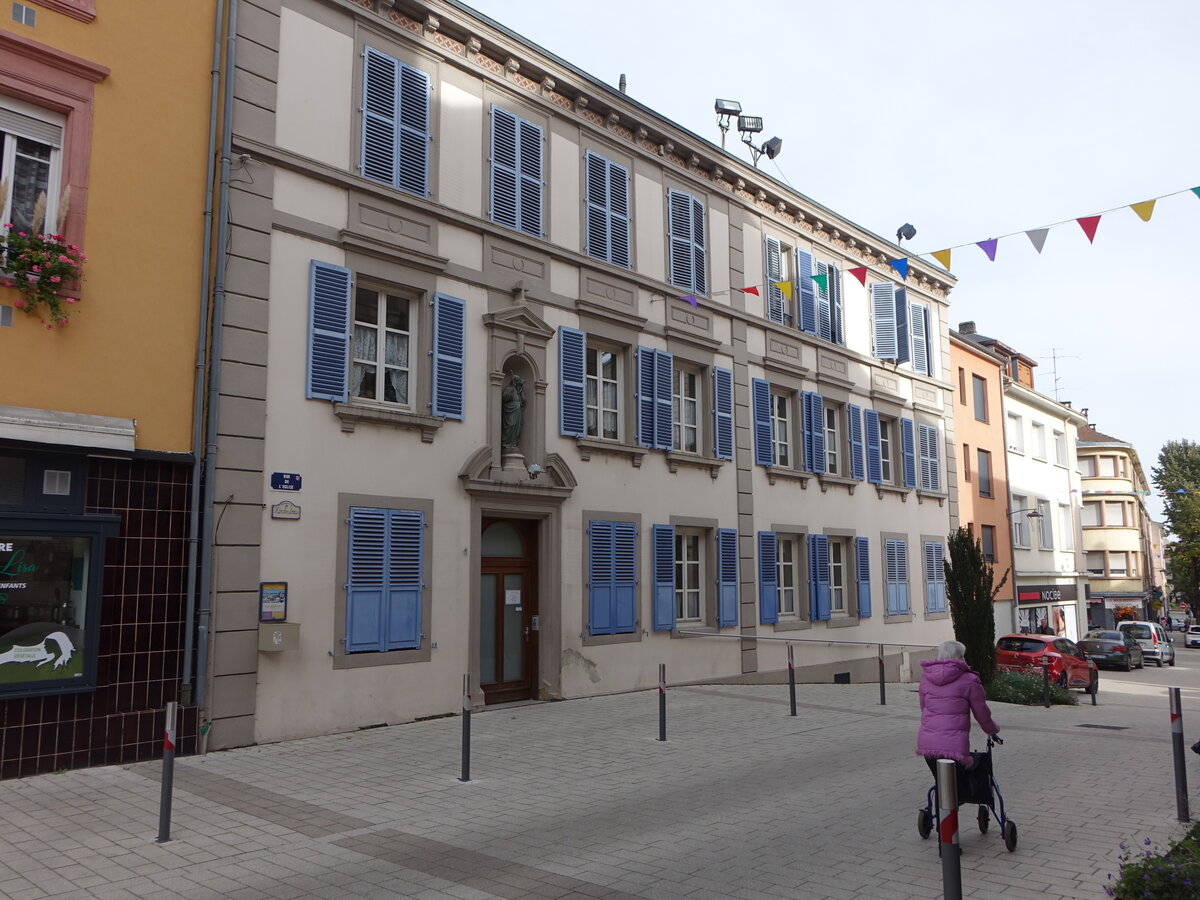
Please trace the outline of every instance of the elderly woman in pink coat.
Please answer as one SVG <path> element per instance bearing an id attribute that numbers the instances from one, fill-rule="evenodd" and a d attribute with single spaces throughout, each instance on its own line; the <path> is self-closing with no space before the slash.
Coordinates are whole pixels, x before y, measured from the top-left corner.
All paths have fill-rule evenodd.
<path id="1" fill-rule="evenodd" d="M 919 691 L 921 718 L 916 753 L 925 757 L 933 770 L 937 758 L 954 759 L 966 768 L 974 764 L 970 752 L 970 721 L 972 713 L 987 735 L 998 735 L 999 727 L 992 718 L 979 677 L 964 660 L 965 646 L 960 642 L 949 640 L 937 645 L 937 659 L 922 661 L 923 674 Z"/>

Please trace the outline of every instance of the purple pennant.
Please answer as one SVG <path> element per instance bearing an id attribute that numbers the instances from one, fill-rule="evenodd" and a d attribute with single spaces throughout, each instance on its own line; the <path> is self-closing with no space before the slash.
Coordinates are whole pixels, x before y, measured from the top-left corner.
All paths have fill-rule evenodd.
<path id="1" fill-rule="evenodd" d="M 989 258 L 989 260 L 994 262 L 998 243 L 998 239 L 990 239 L 981 242 L 977 242 L 977 246 L 981 248 Z"/>
<path id="2" fill-rule="evenodd" d="M 698 302 L 695 296 L 690 295 L 679 298 L 685 302 L 689 303 L 693 308 L 698 308 Z"/>
<path id="3" fill-rule="evenodd" d="M 897 271 L 900 275 L 902 280 L 906 280 L 908 267 L 908 257 L 887 261 L 887 264 Z"/>

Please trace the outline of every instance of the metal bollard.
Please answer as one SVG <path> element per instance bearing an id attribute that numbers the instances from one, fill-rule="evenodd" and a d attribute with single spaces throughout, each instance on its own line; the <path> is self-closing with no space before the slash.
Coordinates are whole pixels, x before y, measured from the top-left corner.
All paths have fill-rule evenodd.
<path id="1" fill-rule="evenodd" d="M 881 642 L 878 646 L 879 685 L 880 693 L 880 705 L 886 705 L 885 680 L 885 669 L 884 646 Z"/>
<path id="2" fill-rule="evenodd" d="M 470 782 L 470 726 L 471 714 L 470 677 L 467 673 L 463 678 L 462 714 L 463 721 L 462 736 L 462 757 L 460 782 Z"/>
<path id="3" fill-rule="evenodd" d="M 944 900 L 962 900 L 962 893 L 958 823 L 957 775 L 955 760 L 939 759 L 937 763 L 937 774 L 936 781 L 939 812 L 939 848 L 942 866 Z"/>
<path id="4" fill-rule="evenodd" d="M 1177 817 L 1179 822 L 1189 822 L 1190 818 L 1185 762 L 1180 690 L 1180 687 L 1169 687 L 1170 715 L 1174 763 L 1176 800 L 1177 804 Z"/>
<path id="5" fill-rule="evenodd" d="M 789 642 L 787 646 L 788 671 L 789 683 L 790 707 L 790 715 L 794 717 L 797 713 L 796 688 L 793 651 L 793 645 Z"/>
<path id="6" fill-rule="evenodd" d="M 665 664 L 659 664 L 659 733 L 658 740 L 664 742 L 667 740 L 666 727 L 666 687 Z"/>
<path id="7" fill-rule="evenodd" d="M 161 843 L 170 841 L 170 825 L 173 783 L 173 772 L 176 741 L 176 723 L 178 712 L 178 704 L 173 701 L 167 702 L 163 736 L 163 767 L 161 781 L 159 828 L 156 842 Z"/>
<path id="8" fill-rule="evenodd" d="M 1042 657 L 1043 671 L 1043 686 L 1044 704 L 1045 708 L 1050 708 L 1051 704 L 1049 673 L 1049 658 L 1047 654 Z"/>

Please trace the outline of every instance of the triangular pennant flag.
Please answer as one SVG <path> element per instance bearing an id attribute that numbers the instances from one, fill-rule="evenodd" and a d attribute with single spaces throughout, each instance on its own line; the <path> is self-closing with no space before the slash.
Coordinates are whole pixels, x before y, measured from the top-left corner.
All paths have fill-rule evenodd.
<path id="1" fill-rule="evenodd" d="M 828 277 L 827 273 L 822 273 L 810 276 L 812 279 L 823 293 L 828 291 Z"/>
<path id="2" fill-rule="evenodd" d="M 1049 230 L 1048 228 L 1030 230 L 1025 232 L 1029 238 L 1035 249 L 1039 254 L 1041 253 Z"/>
<path id="3" fill-rule="evenodd" d="M 977 246 L 981 248 L 989 258 L 989 260 L 994 262 L 998 243 L 998 239 L 990 239 L 981 242 L 977 242 Z"/>
<path id="4" fill-rule="evenodd" d="M 1198 198 L 1200 198 L 1200 186 L 1198 186 L 1191 189 L 1193 193 L 1195 193 Z"/>
<path id="5" fill-rule="evenodd" d="M 906 280 L 907 277 L 908 261 L 907 257 L 893 260 L 888 260 L 887 264 L 897 271 L 900 275 L 902 280 Z"/>
<path id="6" fill-rule="evenodd" d="M 690 296 L 684 296 L 679 298 L 690 305 L 694 308 L 698 308 L 698 302 L 695 296 L 688 295 Z"/>
<path id="7" fill-rule="evenodd" d="M 849 273 L 859 280 L 861 284 L 865 287 L 866 285 L 867 267 L 856 267 L 848 270 Z"/>
<path id="8" fill-rule="evenodd" d="M 756 296 L 760 296 L 757 286 L 752 286 L 739 289 L 744 293 L 751 294 Z"/>
<path id="9" fill-rule="evenodd" d="M 1145 222 L 1148 222 L 1152 216 L 1156 200 L 1149 200 L 1134 204 L 1129 207 Z"/>
<path id="10" fill-rule="evenodd" d="M 951 269 L 951 249 L 945 249 L 945 250 L 934 252 L 931 255 L 948 271 Z"/>
<path id="11" fill-rule="evenodd" d="M 1096 214 L 1095 216 L 1083 217 L 1076 220 L 1083 230 L 1089 241 L 1089 243 L 1093 243 L 1096 232 L 1101 216 Z"/>
<path id="12" fill-rule="evenodd" d="M 789 301 L 792 299 L 792 283 L 789 281 L 782 281 L 774 283 L 772 285 L 781 291 Z"/>

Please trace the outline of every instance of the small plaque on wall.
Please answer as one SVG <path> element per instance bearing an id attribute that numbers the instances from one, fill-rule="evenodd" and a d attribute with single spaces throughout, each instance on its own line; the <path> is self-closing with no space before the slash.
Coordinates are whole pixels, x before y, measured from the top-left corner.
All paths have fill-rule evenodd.
<path id="1" fill-rule="evenodd" d="M 299 520 L 301 516 L 301 507 L 289 500 L 284 500 L 277 504 L 271 506 L 271 519 L 294 520 Z"/>
<path id="2" fill-rule="evenodd" d="M 285 621 L 287 617 L 287 590 L 288 586 L 286 582 L 265 582 L 260 584 L 260 622 L 278 622 Z"/>

